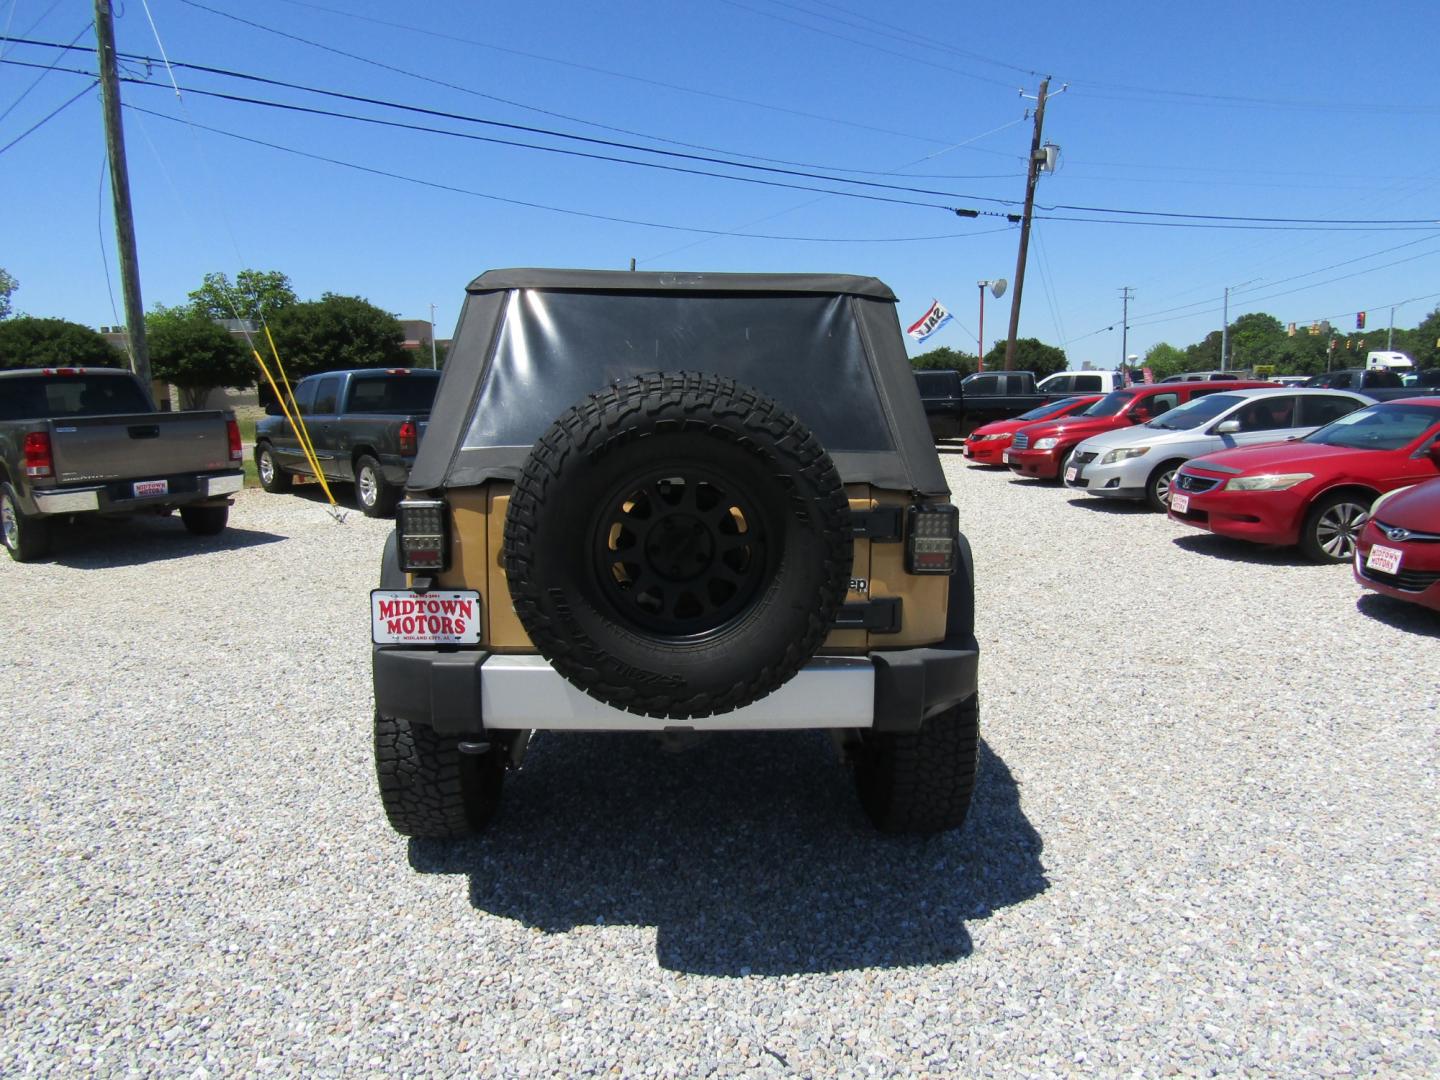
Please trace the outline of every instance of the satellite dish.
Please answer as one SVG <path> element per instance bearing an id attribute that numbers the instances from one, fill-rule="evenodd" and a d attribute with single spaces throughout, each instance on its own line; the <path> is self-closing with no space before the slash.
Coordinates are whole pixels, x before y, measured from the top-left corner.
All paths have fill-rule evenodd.
<path id="1" fill-rule="evenodd" d="M 1007 280 L 1002 278 L 993 282 L 991 290 L 993 296 L 997 299 L 1003 296 L 1008 286 Z"/>

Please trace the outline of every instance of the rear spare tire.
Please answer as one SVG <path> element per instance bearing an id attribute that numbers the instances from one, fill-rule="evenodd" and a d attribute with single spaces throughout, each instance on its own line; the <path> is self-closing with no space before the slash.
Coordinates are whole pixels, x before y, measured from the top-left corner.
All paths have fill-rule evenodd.
<path id="1" fill-rule="evenodd" d="M 847 499 L 834 463 L 810 431 L 776 402 L 730 379 L 692 372 L 645 375 L 597 392 L 559 417 L 533 448 L 511 497 L 504 534 L 505 567 L 515 611 L 535 646 L 568 681 L 604 703 L 645 715 L 682 719 L 729 711 L 750 703 L 786 683 L 819 649 L 845 596 L 852 565 L 852 534 Z"/>

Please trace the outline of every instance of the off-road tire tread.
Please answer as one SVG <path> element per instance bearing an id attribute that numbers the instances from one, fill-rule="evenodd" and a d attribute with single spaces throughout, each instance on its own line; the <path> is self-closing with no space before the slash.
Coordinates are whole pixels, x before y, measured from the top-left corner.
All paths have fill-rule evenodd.
<path id="1" fill-rule="evenodd" d="M 848 499 L 832 459 L 808 428 L 776 402 L 735 380 L 710 374 L 683 372 L 645 374 L 596 392 L 562 414 L 537 441 L 512 492 L 504 530 L 505 567 L 515 611 L 537 648 L 568 681 L 594 696 L 631 712 L 681 719 L 712 715 L 741 707 L 786 683 L 815 653 L 828 633 L 846 594 L 853 563 L 853 538 L 848 522 Z M 594 459 L 647 435 L 686 431 L 705 432 L 730 441 L 756 455 L 792 488 L 807 488 L 822 517 L 824 587 L 809 615 L 805 632 L 746 680 L 718 693 L 698 692 L 677 699 L 674 693 L 653 693 L 626 683 L 602 651 L 566 638 L 540 604 L 541 588 L 531 573 L 529 553 L 536 541 L 536 516 L 552 485 L 573 456 Z M 714 421 L 730 417 L 740 431 Z M 797 512 L 809 513 L 797 497 Z"/>
<path id="2" fill-rule="evenodd" d="M 978 764 L 979 716 L 977 695 L 926 720 L 920 731 L 865 733 L 856 768 L 856 783 L 863 808 L 875 826 L 883 832 L 920 835 L 931 834 L 961 827 L 968 813 L 974 789 Z"/>
<path id="3" fill-rule="evenodd" d="M 461 754 L 457 739 L 440 736 L 431 727 L 377 714 L 374 719 L 374 757 L 381 801 L 391 826 L 402 835 L 419 838 L 456 839 L 482 831 L 498 810 L 503 779 L 503 761 L 497 748 L 480 755 Z"/>

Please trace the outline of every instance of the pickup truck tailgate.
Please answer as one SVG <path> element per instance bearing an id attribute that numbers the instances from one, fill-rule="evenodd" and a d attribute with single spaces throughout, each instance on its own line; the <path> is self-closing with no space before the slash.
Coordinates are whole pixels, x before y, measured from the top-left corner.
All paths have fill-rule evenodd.
<path id="1" fill-rule="evenodd" d="M 57 482 L 65 484 L 195 473 L 238 468 L 229 458 L 229 439 L 224 411 L 165 413 L 66 418 L 49 423 Z"/>

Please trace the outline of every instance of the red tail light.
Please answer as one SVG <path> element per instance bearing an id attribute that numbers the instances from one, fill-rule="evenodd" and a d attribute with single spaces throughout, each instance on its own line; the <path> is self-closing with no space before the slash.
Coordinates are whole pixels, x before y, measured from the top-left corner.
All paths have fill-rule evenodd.
<path id="1" fill-rule="evenodd" d="M 417 426 L 413 421 L 405 420 L 400 426 L 398 433 L 399 449 L 401 454 L 407 456 L 413 455 L 417 452 L 418 440 Z"/>
<path id="2" fill-rule="evenodd" d="M 243 460 L 243 452 L 241 436 L 237 421 L 232 419 L 227 422 L 227 428 L 229 444 L 229 455 L 231 460 L 237 462 Z"/>
<path id="3" fill-rule="evenodd" d="M 25 435 L 23 445 L 23 453 L 25 474 L 30 478 L 50 477 L 54 475 L 51 441 L 48 432 L 32 432 Z"/>

